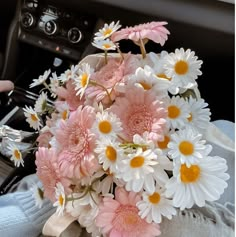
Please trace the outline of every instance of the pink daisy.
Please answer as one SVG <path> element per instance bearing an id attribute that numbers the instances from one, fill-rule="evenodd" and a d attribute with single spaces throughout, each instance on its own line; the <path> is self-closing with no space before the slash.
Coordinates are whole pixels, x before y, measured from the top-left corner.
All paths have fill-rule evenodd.
<path id="1" fill-rule="evenodd" d="M 39 134 L 41 135 L 38 136 L 36 141 L 38 142 L 38 147 L 44 147 L 49 148 L 52 146 L 49 143 L 53 135 L 52 134 L 50 131 L 46 131 Z"/>
<path id="2" fill-rule="evenodd" d="M 148 223 L 138 215 L 139 211 L 135 204 L 142 199 L 139 194 L 132 192 L 128 192 L 122 188 L 116 188 L 115 193 L 115 200 L 110 197 L 105 197 L 102 202 L 99 206 L 99 210 L 98 214 L 96 218 L 96 225 L 102 229 L 103 234 L 107 234 L 107 236 L 112 237 L 152 237 L 160 235 L 160 228 L 158 224 L 154 223 Z"/>
<path id="3" fill-rule="evenodd" d="M 167 22 L 151 22 L 149 23 L 142 24 L 132 27 L 127 27 L 116 32 L 111 36 L 112 41 L 119 41 L 123 39 L 129 39 L 134 41 L 137 42 L 141 40 L 148 39 L 153 41 L 156 43 L 160 43 L 162 47 L 163 46 L 168 37 L 167 35 L 171 33 L 163 26 L 167 24 Z"/>
<path id="4" fill-rule="evenodd" d="M 165 126 L 166 123 L 167 111 L 162 102 L 158 100 L 155 94 L 149 90 L 147 91 L 143 90 L 143 88 L 135 87 L 127 87 L 125 92 L 124 97 L 117 97 L 115 103 L 111 106 L 110 110 L 117 115 L 120 119 L 122 123 L 123 131 L 123 137 L 129 141 L 132 141 L 135 134 L 142 135 L 145 131 L 149 132 L 149 139 L 156 141 L 162 139 Z"/>
<path id="5" fill-rule="evenodd" d="M 36 160 L 35 162 L 37 167 L 36 172 L 36 173 L 43 185 L 44 189 L 44 195 L 52 201 L 54 202 L 56 200 L 55 197 L 55 191 L 56 183 L 60 182 L 61 183 L 62 183 L 65 189 L 67 195 L 71 191 L 69 187 L 71 183 L 69 180 L 62 176 L 62 175 L 59 169 L 56 152 L 54 149 L 50 149 L 43 147 L 39 147 L 38 151 L 36 153 Z"/>
<path id="6" fill-rule="evenodd" d="M 126 75 L 132 73 L 134 73 L 136 68 L 134 68 L 133 63 L 133 61 L 138 62 L 130 55 L 126 55 L 124 59 L 121 63 L 119 58 L 109 58 L 108 63 L 106 64 L 96 72 L 95 73 L 91 75 L 91 79 L 106 88 L 110 93 L 110 95 L 113 101 L 115 99 L 116 95 L 115 91 L 113 90 L 116 84 L 122 82 L 123 82 L 125 74 Z M 93 98 L 95 97 L 97 102 L 98 102 L 104 99 L 106 100 L 107 95 L 104 89 L 99 86 L 91 86 L 86 89 L 85 94 L 88 98 Z"/>
<path id="7" fill-rule="evenodd" d="M 80 106 L 77 110 L 71 113 L 68 120 L 62 120 L 59 126 L 59 128 L 55 133 L 55 138 L 58 143 L 60 148 L 58 160 L 60 167 L 61 172 L 67 177 L 73 178 L 71 177 L 79 178 L 92 174 L 97 168 L 97 161 L 94 155 L 93 151 L 95 147 L 95 135 L 89 131 L 92 125 L 95 120 L 95 113 L 93 108 L 89 106 L 84 107 Z"/>
<path id="8" fill-rule="evenodd" d="M 66 101 L 68 104 L 71 111 L 73 111 L 77 109 L 79 105 L 82 105 L 84 101 L 80 99 L 80 97 L 76 95 L 75 84 L 74 86 L 73 81 L 71 78 L 68 82 L 67 80 L 65 87 L 59 87 L 56 92 L 58 96 L 58 100 Z"/>

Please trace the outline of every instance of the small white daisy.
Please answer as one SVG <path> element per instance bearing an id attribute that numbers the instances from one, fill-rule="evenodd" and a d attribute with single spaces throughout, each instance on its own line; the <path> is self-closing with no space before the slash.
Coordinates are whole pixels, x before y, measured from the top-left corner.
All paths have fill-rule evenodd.
<path id="1" fill-rule="evenodd" d="M 155 76 L 153 71 L 149 66 L 145 65 L 144 68 L 138 67 L 140 68 L 137 68 L 134 75 L 130 77 L 128 82 L 129 84 L 131 83 L 137 85 L 138 85 L 144 89 L 145 90 L 150 90 L 154 92 L 159 98 L 162 98 L 168 95 L 168 90 L 169 84 L 168 80 L 162 79 Z"/>
<path id="2" fill-rule="evenodd" d="M 190 115 L 188 118 L 188 121 L 190 125 L 195 127 L 196 128 L 201 130 L 199 131 L 204 131 L 208 126 L 210 121 L 210 117 L 211 113 L 209 108 L 205 108 L 209 105 L 201 98 L 199 99 L 195 99 L 190 96 L 188 102 L 189 103 Z"/>
<path id="3" fill-rule="evenodd" d="M 38 113 L 42 114 L 46 111 L 47 107 L 47 101 L 48 97 L 46 92 L 42 92 L 39 96 L 35 103 L 34 109 L 36 113 Z"/>
<path id="4" fill-rule="evenodd" d="M 110 39 L 106 39 L 104 40 L 94 40 L 94 42 L 92 42 L 92 45 L 95 47 L 105 51 L 114 50 L 116 50 L 116 46 Z"/>
<path id="5" fill-rule="evenodd" d="M 10 143 L 7 148 L 9 151 L 10 156 L 11 154 L 10 160 L 14 161 L 14 165 L 17 167 L 21 166 L 20 165 L 24 166 L 24 161 L 22 157 L 22 154 L 20 150 L 15 144 L 11 143 Z"/>
<path id="6" fill-rule="evenodd" d="M 77 77 L 77 73 L 79 66 L 78 64 L 74 65 L 71 65 L 71 68 L 66 70 L 65 72 L 60 75 L 58 79 L 63 83 L 67 82 L 68 80 L 73 79 Z"/>
<path id="7" fill-rule="evenodd" d="M 171 53 L 165 57 L 166 62 L 164 66 L 164 68 L 166 72 L 167 77 L 172 78 L 172 80 L 176 82 L 181 88 L 190 88 L 196 84 L 195 80 L 196 78 L 203 73 L 200 70 L 201 64 L 204 63 L 200 60 L 197 60 L 198 56 L 195 56 L 195 52 L 188 49 L 185 51 L 182 47 L 181 49 L 177 49 L 176 48 L 175 53 Z"/>
<path id="8" fill-rule="evenodd" d="M 63 215 L 65 207 L 66 202 L 66 198 L 64 188 L 63 186 L 60 182 L 56 184 L 55 191 L 55 196 L 57 201 L 55 202 L 54 202 L 53 206 L 56 207 L 57 207 L 56 213 L 60 216 Z"/>
<path id="9" fill-rule="evenodd" d="M 200 207 L 202 207 L 205 205 L 205 201 L 214 201 L 218 200 L 223 193 L 225 188 L 228 186 L 226 180 L 228 180 L 229 176 L 226 172 L 228 168 L 225 159 L 217 156 L 213 157 L 208 156 L 201 160 L 198 164 L 192 165 L 188 167 L 184 164 L 179 163 L 175 165 L 173 173 L 173 177 L 171 177 L 169 181 L 166 185 L 166 196 L 173 198 L 173 204 L 174 206 L 183 210 L 186 208 L 191 208 L 195 204 Z"/>
<path id="10" fill-rule="evenodd" d="M 23 108 L 24 114 L 26 118 L 26 121 L 29 123 L 30 127 L 31 127 L 36 130 L 40 130 L 41 129 L 39 128 L 43 126 L 37 113 L 31 106 L 25 106 L 27 107 Z"/>
<path id="11" fill-rule="evenodd" d="M 48 77 L 51 72 L 50 68 L 49 70 L 46 70 L 43 75 L 40 75 L 38 79 L 33 79 L 33 83 L 32 83 L 28 86 L 31 88 L 42 84 L 46 81 Z"/>
<path id="12" fill-rule="evenodd" d="M 97 140 L 97 146 L 94 151 L 98 154 L 98 159 L 100 164 L 102 164 L 102 166 L 105 171 L 109 170 L 110 173 L 116 173 L 119 169 L 120 164 L 123 154 L 123 150 L 120 146 L 119 148 L 119 144 L 114 138 L 108 139 L 110 138 L 102 138 L 104 139 Z"/>
<path id="13" fill-rule="evenodd" d="M 168 155 L 167 154 L 169 150 L 168 145 L 171 140 L 171 134 L 175 133 L 175 130 L 171 129 L 170 130 L 167 126 L 165 130 L 164 129 L 163 137 L 160 141 L 159 139 L 156 144 L 159 149 L 161 149 L 164 155 Z"/>
<path id="14" fill-rule="evenodd" d="M 129 191 L 139 192 L 143 188 L 147 190 L 153 190 L 154 184 L 154 179 L 150 176 L 147 175 L 154 172 L 153 166 L 157 164 L 158 163 L 156 154 L 151 150 L 148 149 L 144 151 L 140 148 L 138 148 L 135 154 L 128 154 L 127 158 L 126 158 L 122 160 L 123 166 L 120 167 L 120 176 L 126 183 L 126 190 Z"/>
<path id="15" fill-rule="evenodd" d="M 107 38 L 111 36 L 114 32 L 118 30 L 121 26 L 117 20 L 116 24 L 114 21 L 112 22 L 108 25 L 106 22 L 103 27 L 103 28 L 98 31 L 100 32 L 95 33 L 95 38 L 93 39 L 98 40 L 102 40 Z"/>
<path id="16" fill-rule="evenodd" d="M 82 98 L 89 83 L 90 77 L 91 75 L 94 71 L 94 69 L 90 67 L 90 65 L 86 63 L 83 63 L 79 69 L 78 71 L 78 75 L 79 76 L 75 77 L 74 84 L 76 85 L 75 90 L 77 91 L 76 94 L 76 95 L 80 95 L 80 98 Z"/>
<path id="17" fill-rule="evenodd" d="M 173 160 L 179 162 L 179 160 L 182 164 L 186 164 L 188 168 L 189 167 L 193 164 L 197 163 L 202 159 L 206 157 L 211 151 L 212 150 L 212 146 L 208 144 L 205 144 L 207 140 L 202 140 L 202 134 L 198 133 L 199 132 L 195 129 L 191 127 L 186 127 L 185 129 L 177 131 L 177 132 L 171 135 L 171 140 L 168 145 L 169 150 L 170 149 L 168 153 Z"/>
<path id="18" fill-rule="evenodd" d="M 139 210 L 139 215 L 149 223 L 153 222 L 157 223 L 161 223 L 162 219 L 162 216 L 164 216 L 168 218 L 168 219 L 172 219 L 172 215 L 176 215 L 176 210 L 173 206 L 172 201 L 165 196 L 164 189 L 157 187 L 155 191 L 156 192 L 154 192 L 150 194 L 147 192 L 143 192 L 142 195 L 142 200 L 140 201 L 136 204 Z"/>
<path id="19" fill-rule="evenodd" d="M 39 208 L 41 208 L 43 204 L 44 197 L 44 193 L 42 189 L 41 189 L 36 183 L 32 185 L 31 189 L 32 193 L 32 197 L 34 198 L 36 206 Z"/>
<path id="20" fill-rule="evenodd" d="M 49 78 L 50 80 L 49 89 L 50 87 L 51 96 L 54 98 L 58 97 L 57 96 L 56 92 L 60 85 L 60 83 L 59 79 L 56 74 L 55 72 L 51 74 L 53 75 Z"/>
<path id="21" fill-rule="evenodd" d="M 102 137 L 106 136 L 107 137 L 114 137 L 116 138 L 118 134 L 122 131 L 121 122 L 119 118 L 114 114 L 110 112 L 104 111 L 102 112 L 97 112 L 96 115 L 96 120 L 94 124 L 93 123 L 92 131 Z"/>
<path id="22" fill-rule="evenodd" d="M 69 118 L 70 110 L 69 106 L 67 102 L 63 102 L 65 103 L 61 103 L 57 104 L 56 108 L 57 108 L 58 113 L 59 111 L 59 118 L 64 119 L 62 120 L 67 120 Z M 56 119 L 58 119 L 57 117 Z"/>
<path id="23" fill-rule="evenodd" d="M 167 124 L 170 129 L 179 129 L 185 127 L 188 120 L 186 119 L 190 116 L 189 113 L 188 103 L 182 98 L 178 96 L 173 96 L 172 98 L 164 100 L 168 111 L 167 122 Z"/>

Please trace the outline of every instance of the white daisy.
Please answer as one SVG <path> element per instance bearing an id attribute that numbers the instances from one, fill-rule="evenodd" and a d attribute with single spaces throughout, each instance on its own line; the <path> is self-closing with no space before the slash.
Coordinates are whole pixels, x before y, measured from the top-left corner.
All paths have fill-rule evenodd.
<path id="1" fill-rule="evenodd" d="M 168 129 L 168 126 L 164 131 L 163 135 L 163 139 L 162 140 L 158 140 L 156 144 L 158 148 L 162 150 L 163 154 L 167 155 L 167 154 L 169 150 L 168 145 L 171 140 L 171 134 L 175 133 L 175 130 L 171 129 Z"/>
<path id="2" fill-rule="evenodd" d="M 203 73 L 200 70 L 201 64 L 204 63 L 200 60 L 197 60 L 198 56 L 194 56 L 195 52 L 188 49 L 185 52 L 183 48 L 179 49 L 175 49 L 175 53 L 171 53 L 165 57 L 166 62 L 164 66 L 166 73 L 167 77 L 169 77 L 182 88 L 191 88 L 196 84 L 195 79 Z"/>
<path id="3" fill-rule="evenodd" d="M 190 96 L 188 102 L 189 103 L 190 115 L 188 118 L 188 121 L 190 125 L 196 127 L 194 128 L 200 129 L 201 132 L 205 130 L 209 124 L 210 120 L 210 117 L 211 113 L 209 108 L 205 108 L 209 105 L 201 98 L 199 99 L 195 99 Z"/>
<path id="4" fill-rule="evenodd" d="M 183 210 L 186 208 L 191 208 L 195 204 L 200 207 L 204 206 L 206 201 L 214 201 L 218 200 L 226 187 L 228 186 L 226 180 L 228 180 L 229 176 L 226 172 L 228 168 L 225 159 L 217 156 L 213 157 L 208 156 L 201 160 L 198 164 L 192 165 L 188 167 L 184 164 L 176 164 L 174 168 L 173 175 L 170 179 L 166 186 L 166 195 L 173 198 L 173 205 Z"/>
<path id="5" fill-rule="evenodd" d="M 170 129 L 179 129 L 185 127 L 188 120 L 186 119 L 190 116 L 189 113 L 188 103 L 182 98 L 178 96 L 173 96 L 172 98 L 164 100 L 168 111 L 167 122 L 167 124 Z"/>
<path id="6" fill-rule="evenodd" d="M 92 131 L 102 137 L 106 136 L 107 137 L 114 137 L 116 138 L 118 134 L 122 131 L 121 122 L 119 118 L 114 114 L 110 112 L 111 113 L 105 111 L 101 112 L 97 112 L 96 115 L 96 120 L 94 124 L 93 123 Z"/>
<path id="7" fill-rule="evenodd" d="M 137 202 L 136 206 L 138 207 L 139 211 L 139 215 L 149 223 L 153 222 L 157 223 L 161 223 L 162 219 L 162 216 L 164 216 L 168 218 L 168 219 L 172 219 L 172 215 L 176 215 L 176 210 L 173 206 L 172 201 L 165 196 L 164 189 L 157 187 L 155 191 L 156 192 L 154 192 L 150 194 L 147 192 L 143 192 L 142 195 L 142 200 L 138 202 Z"/>
<path id="8" fill-rule="evenodd" d="M 109 170 L 110 173 L 116 173 L 119 169 L 120 164 L 123 154 L 123 149 L 119 147 L 119 143 L 114 139 L 105 138 L 103 139 L 97 140 L 97 146 L 94 151 L 97 153 L 98 153 L 98 159 L 100 164 L 102 164 L 102 166 L 105 171 Z"/>
<path id="9" fill-rule="evenodd" d="M 148 149 L 144 151 L 140 148 L 138 148 L 135 154 L 128 154 L 128 157 L 122 160 L 123 166 L 121 166 L 120 171 L 120 175 L 122 178 L 126 183 L 126 190 L 129 191 L 139 192 L 143 188 L 147 190 L 153 190 L 154 183 L 154 179 L 150 176 L 147 175 L 154 172 L 153 166 L 157 164 L 158 163 L 156 154 L 151 150 Z"/>
<path id="10" fill-rule="evenodd" d="M 150 90 L 154 92 L 158 97 L 162 98 L 166 96 L 167 96 L 168 92 L 169 83 L 168 80 L 157 78 L 152 70 L 149 66 L 145 65 L 144 68 L 138 67 L 140 68 L 137 68 L 134 75 L 130 77 L 128 83 L 134 84 L 139 86 L 143 88 L 145 90 Z"/>
<path id="11" fill-rule="evenodd" d="M 66 198 L 64 188 L 63 186 L 60 182 L 56 184 L 55 191 L 55 196 L 57 201 L 55 202 L 54 202 L 53 206 L 56 207 L 57 207 L 56 213 L 60 216 L 63 215 L 65 207 L 66 202 Z"/>
<path id="12" fill-rule="evenodd" d="M 110 39 L 106 39 L 104 40 L 94 40 L 94 42 L 92 42 L 92 45 L 95 47 L 105 51 L 114 50 L 116 50 L 116 46 Z"/>
<path id="13" fill-rule="evenodd" d="M 31 127 L 36 130 L 40 130 L 41 129 L 39 128 L 43 126 L 37 113 L 31 106 L 25 106 L 27 107 L 23 108 L 24 114 L 26 118 L 26 121 L 29 123 L 30 127 Z"/>
<path id="14" fill-rule="evenodd" d="M 114 21 L 112 22 L 108 25 L 106 22 L 103 27 L 103 28 L 98 31 L 100 32 L 95 33 L 95 38 L 93 39 L 97 40 L 100 40 L 105 39 L 111 36 L 114 32 L 118 30 L 121 26 L 117 20 L 116 24 Z"/>
<path id="15" fill-rule="evenodd" d="M 22 157 L 22 154 L 20 150 L 15 144 L 11 143 L 10 143 L 7 148 L 9 151 L 10 156 L 11 154 L 10 160 L 14 161 L 14 165 L 17 167 L 21 166 L 20 165 L 24 166 L 24 161 Z"/>
<path id="16" fill-rule="evenodd" d="M 52 97 L 54 98 L 58 97 L 57 96 L 56 92 L 60 85 L 60 83 L 59 79 L 56 74 L 55 71 L 50 78 L 50 82 L 49 86 L 51 94 Z"/>
<path id="17" fill-rule="evenodd" d="M 73 79 L 77 77 L 77 73 L 79 66 L 78 64 L 74 65 L 71 65 L 71 68 L 66 70 L 66 71 L 59 76 L 59 80 L 63 83 L 67 82 L 68 80 Z"/>
<path id="18" fill-rule="evenodd" d="M 33 79 L 33 83 L 32 83 L 28 86 L 31 88 L 42 84 L 46 81 L 48 77 L 51 72 L 50 68 L 49 70 L 46 70 L 43 75 L 40 75 L 38 79 Z"/>
<path id="19" fill-rule="evenodd" d="M 208 144 L 205 144 L 207 140 L 202 140 L 202 134 L 198 133 L 199 132 L 195 129 L 191 127 L 187 127 L 183 130 L 180 130 L 175 133 L 171 135 L 171 142 L 169 142 L 168 147 L 170 149 L 168 153 L 173 160 L 179 162 L 179 160 L 182 164 L 186 164 L 188 168 L 189 167 L 193 164 L 197 163 L 204 158 L 211 152 L 212 148 L 212 146 Z"/>
<path id="20" fill-rule="evenodd" d="M 40 114 L 45 112 L 47 107 L 47 101 L 48 97 L 46 92 L 42 92 L 39 96 L 35 103 L 34 109 L 36 113 L 40 113 Z"/>
<path id="21" fill-rule="evenodd" d="M 74 84 L 76 85 L 75 90 L 77 91 L 76 94 L 76 95 L 80 95 L 80 98 L 82 98 L 89 83 L 90 77 L 91 75 L 94 71 L 94 69 L 90 67 L 90 65 L 86 63 L 83 63 L 79 69 L 78 72 L 78 76 L 76 77 L 75 78 Z"/>
<path id="22" fill-rule="evenodd" d="M 69 106 L 67 102 L 63 102 L 65 103 L 61 103 L 57 104 L 56 108 L 57 108 L 58 113 L 59 111 L 59 118 L 63 119 L 63 120 L 67 120 L 69 118 L 70 110 Z M 58 119 L 58 118 L 54 118 L 57 119 Z"/>
<path id="23" fill-rule="evenodd" d="M 33 197 L 35 201 L 35 205 L 39 208 L 41 208 L 43 204 L 44 197 L 44 193 L 42 189 L 36 184 L 36 183 L 32 185 L 31 189 L 32 193 L 32 197 Z"/>

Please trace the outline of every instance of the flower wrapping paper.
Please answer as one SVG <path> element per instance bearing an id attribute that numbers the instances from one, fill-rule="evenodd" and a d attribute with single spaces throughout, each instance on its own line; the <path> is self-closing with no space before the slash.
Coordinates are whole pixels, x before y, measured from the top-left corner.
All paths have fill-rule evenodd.
<path id="1" fill-rule="evenodd" d="M 37 174 L 43 185 L 43 190 L 38 188 L 38 206 L 42 198 L 49 198 L 56 208 L 56 216 L 70 215 L 93 236 L 153 237 L 161 234 L 161 223 L 164 217 L 170 219 L 180 210 L 188 209 L 194 206 L 203 207 L 207 202 L 218 200 L 227 186 L 228 175 L 226 161 L 223 157 L 210 155 L 212 148 L 207 142 L 211 113 L 207 103 L 201 97 L 196 79 L 202 74 L 200 69 L 202 63 L 191 49 L 180 48 L 172 52 L 163 51 L 155 52 L 146 52 L 145 46 L 150 40 L 163 46 L 170 33 L 166 28 L 167 22 L 152 22 L 122 29 L 118 21 L 103 26 L 95 35 L 92 44 L 104 52 L 96 54 L 89 55 L 60 75 L 48 70 L 38 78 L 33 80 L 31 87 L 44 85 L 45 87 L 36 103 L 34 108 L 25 106 L 24 112 L 29 125 L 40 133 L 37 139 L 36 158 Z M 123 53 L 119 45 L 120 40 L 132 40 L 140 49 L 140 54 Z M 53 106 L 46 104 L 49 96 L 56 99 Z"/>

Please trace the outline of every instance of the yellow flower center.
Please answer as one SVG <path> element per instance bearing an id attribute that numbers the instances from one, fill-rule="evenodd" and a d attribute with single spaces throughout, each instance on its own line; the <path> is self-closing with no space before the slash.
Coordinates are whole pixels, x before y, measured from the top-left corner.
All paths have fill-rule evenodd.
<path id="1" fill-rule="evenodd" d="M 175 65 L 175 72 L 180 75 L 182 75 L 186 74 L 188 70 L 188 66 L 187 62 L 186 62 L 182 60 L 178 61 Z"/>
<path id="2" fill-rule="evenodd" d="M 104 31 L 103 35 L 106 36 L 111 34 L 112 30 L 113 29 L 108 28 Z"/>
<path id="3" fill-rule="evenodd" d="M 188 141 L 182 141 L 179 145 L 179 149 L 182 154 L 188 156 L 188 155 L 192 155 L 194 151 L 194 147 L 192 143 Z"/>
<path id="4" fill-rule="evenodd" d="M 180 170 L 180 177 L 182 182 L 185 183 L 189 183 L 197 181 L 200 176 L 200 171 L 201 173 L 200 167 L 197 165 L 191 165 L 189 168 L 185 165 L 187 164 L 182 164 Z"/>
<path id="5" fill-rule="evenodd" d="M 111 132 L 112 128 L 112 127 L 109 121 L 105 120 L 103 122 L 102 120 L 99 124 L 99 128 L 100 132 L 105 133 L 103 134 L 107 134 Z"/>
<path id="6" fill-rule="evenodd" d="M 160 193 L 154 192 L 153 194 L 149 196 L 149 201 L 153 204 L 158 204 L 159 203 L 161 198 L 159 194 Z"/>
<path id="7" fill-rule="evenodd" d="M 38 121 L 38 117 L 34 114 L 29 115 L 31 116 L 31 120 L 35 122 Z"/>
<path id="8" fill-rule="evenodd" d="M 67 110 L 64 110 L 62 113 L 62 119 L 65 120 L 67 119 Z"/>
<path id="9" fill-rule="evenodd" d="M 148 83 L 144 82 L 140 82 L 140 83 L 145 90 L 147 90 L 151 89 L 151 87 Z"/>
<path id="10" fill-rule="evenodd" d="M 21 152 L 17 149 L 15 149 L 14 152 L 14 157 L 18 160 L 22 159 L 21 158 Z"/>
<path id="11" fill-rule="evenodd" d="M 191 113 L 190 113 L 188 118 L 187 118 L 189 122 L 191 122 L 193 118 Z"/>
<path id="12" fill-rule="evenodd" d="M 62 206 L 64 202 L 64 199 L 62 195 L 60 195 L 58 199 L 59 205 Z"/>
<path id="13" fill-rule="evenodd" d="M 88 76 L 87 73 L 84 73 L 81 78 L 81 86 L 84 87 L 87 85 Z"/>
<path id="14" fill-rule="evenodd" d="M 164 140 L 162 141 L 160 141 L 157 143 L 159 148 L 162 149 L 166 149 L 168 144 L 170 140 L 171 139 L 167 136 L 164 136 Z"/>
<path id="15" fill-rule="evenodd" d="M 117 155 L 117 153 L 115 149 L 111 146 L 107 146 L 106 149 L 105 153 L 107 158 L 111 161 L 113 162 L 116 161 Z"/>
<path id="16" fill-rule="evenodd" d="M 169 80 L 170 82 L 171 78 L 167 77 L 164 73 L 160 73 L 162 74 L 157 74 L 157 78 L 158 77 Z"/>
<path id="17" fill-rule="evenodd" d="M 173 105 L 172 105 L 168 107 L 168 117 L 172 119 L 173 119 L 177 118 L 180 114 L 180 110 L 177 106 Z"/>
<path id="18" fill-rule="evenodd" d="M 111 45 L 109 44 L 103 44 L 103 46 L 106 50 L 107 49 L 111 48 Z"/>
<path id="19" fill-rule="evenodd" d="M 142 167 L 142 166 L 144 163 L 144 157 L 140 156 L 137 156 L 133 158 L 130 162 L 130 166 L 133 168 L 137 168 Z"/>

